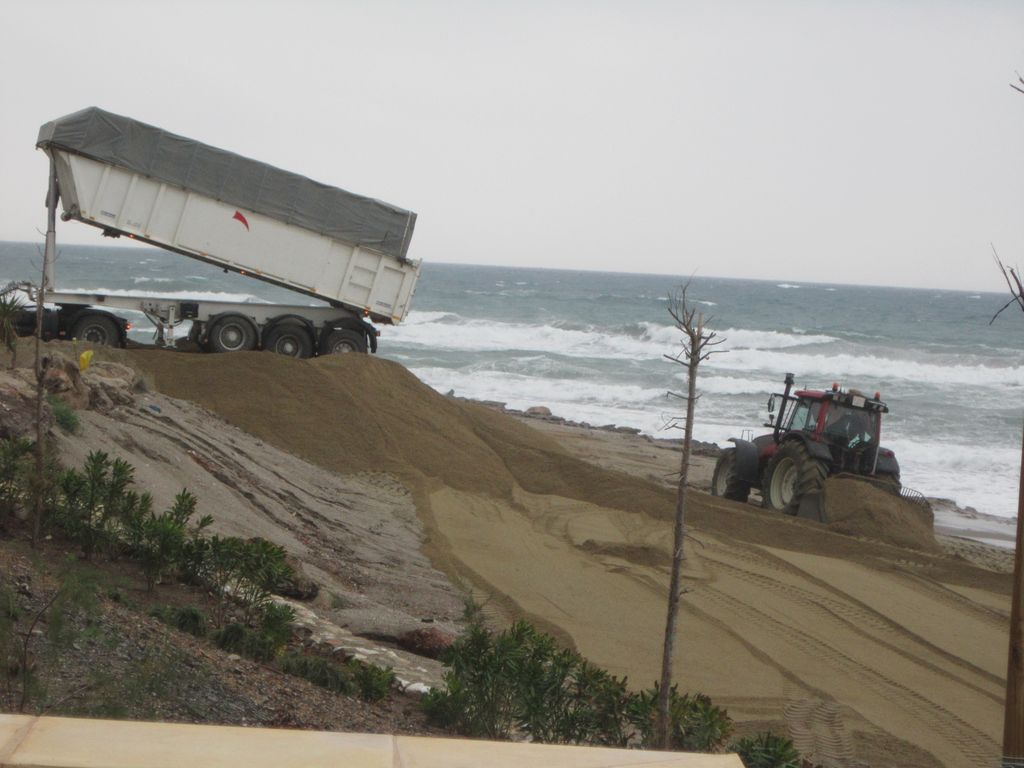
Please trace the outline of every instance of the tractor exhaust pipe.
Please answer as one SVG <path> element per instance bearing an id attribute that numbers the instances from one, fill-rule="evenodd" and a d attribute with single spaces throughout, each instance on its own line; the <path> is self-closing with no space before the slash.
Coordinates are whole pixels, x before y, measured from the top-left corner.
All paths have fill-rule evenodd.
<path id="1" fill-rule="evenodd" d="M 795 382 L 794 374 L 787 373 L 784 380 L 785 388 L 778 415 L 775 421 L 773 436 L 775 443 L 779 443 L 779 435 L 782 428 L 783 421 L 790 393 Z"/>

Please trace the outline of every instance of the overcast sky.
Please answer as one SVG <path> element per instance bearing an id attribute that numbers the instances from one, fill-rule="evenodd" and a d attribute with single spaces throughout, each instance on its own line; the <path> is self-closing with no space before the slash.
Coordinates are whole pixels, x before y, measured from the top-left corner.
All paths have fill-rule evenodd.
<path id="1" fill-rule="evenodd" d="M 45 223 L 46 158 L 33 144 L 42 122 L 94 105 L 419 213 L 410 255 L 427 261 L 989 290 L 1004 290 L 991 258 L 990 242 L 1009 263 L 1024 264 L 1024 96 L 1008 87 L 1024 64 L 1024 1 L 1002 2 L 642 2 L 216 2 L 3 0 L 0 14 L 0 240 L 35 240 Z M 70 222 L 57 228 L 62 243 L 111 243 L 90 227 Z"/>

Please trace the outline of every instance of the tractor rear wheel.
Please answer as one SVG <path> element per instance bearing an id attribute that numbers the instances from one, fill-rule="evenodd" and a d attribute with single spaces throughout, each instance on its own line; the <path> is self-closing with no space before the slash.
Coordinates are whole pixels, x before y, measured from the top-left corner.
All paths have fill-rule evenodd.
<path id="1" fill-rule="evenodd" d="M 783 444 L 769 462 L 766 468 L 762 484 L 763 507 L 792 515 L 797 515 L 801 498 L 810 493 L 815 493 L 821 490 L 828 475 L 828 467 L 823 461 L 813 458 L 804 444 L 795 440 Z"/>
<path id="2" fill-rule="evenodd" d="M 746 503 L 752 485 L 739 479 L 736 474 L 736 448 L 724 449 L 716 463 L 711 488 L 712 495 Z"/>

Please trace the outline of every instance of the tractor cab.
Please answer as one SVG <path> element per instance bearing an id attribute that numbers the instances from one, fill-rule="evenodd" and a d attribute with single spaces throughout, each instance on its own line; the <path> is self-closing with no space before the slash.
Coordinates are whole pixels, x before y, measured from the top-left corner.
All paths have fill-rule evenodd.
<path id="1" fill-rule="evenodd" d="M 881 415 L 888 412 L 886 404 L 880 400 L 878 393 L 872 398 L 855 389 L 844 391 L 835 383 L 830 390 L 799 390 L 791 394 L 792 380 L 787 377 L 784 394 L 773 394 L 769 400 L 769 422 L 765 425 L 773 428 L 772 441 L 776 446 L 790 435 L 798 432 L 805 438 L 827 446 L 836 469 L 869 474 L 873 473 L 876 452 L 881 434 Z M 779 409 L 778 417 L 773 416 L 777 405 Z"/>

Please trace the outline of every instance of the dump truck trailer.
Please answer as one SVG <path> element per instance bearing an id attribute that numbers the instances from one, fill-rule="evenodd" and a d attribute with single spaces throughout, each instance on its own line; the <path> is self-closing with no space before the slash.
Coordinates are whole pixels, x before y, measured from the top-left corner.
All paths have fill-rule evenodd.
<path id="1" fill-rule="evenodd" d="M 153 322 L 163 343 L 173 343 L 175 326 L 191 320 L 190 337 L 206 350 L 222 352 L 262 348 L 296 356 L 377 349 L 375 323 L 400 323 L 408 313 L 421 265 L 407 256 L 417 214 L 359 195 L 93 107 L 50 121 L 40 128 L 37 146 L 49 155 L 64 221 L 75 220 L 99 228 L 109 237 L 127 236 L 319 300 L 320 306 L 266 304 L 74 292 L 55 288 L 53 259 L 46 259 L 43 277 L 44 335 L 124 345 L 127 323 L 118 311 L 141 311 Z"/>

